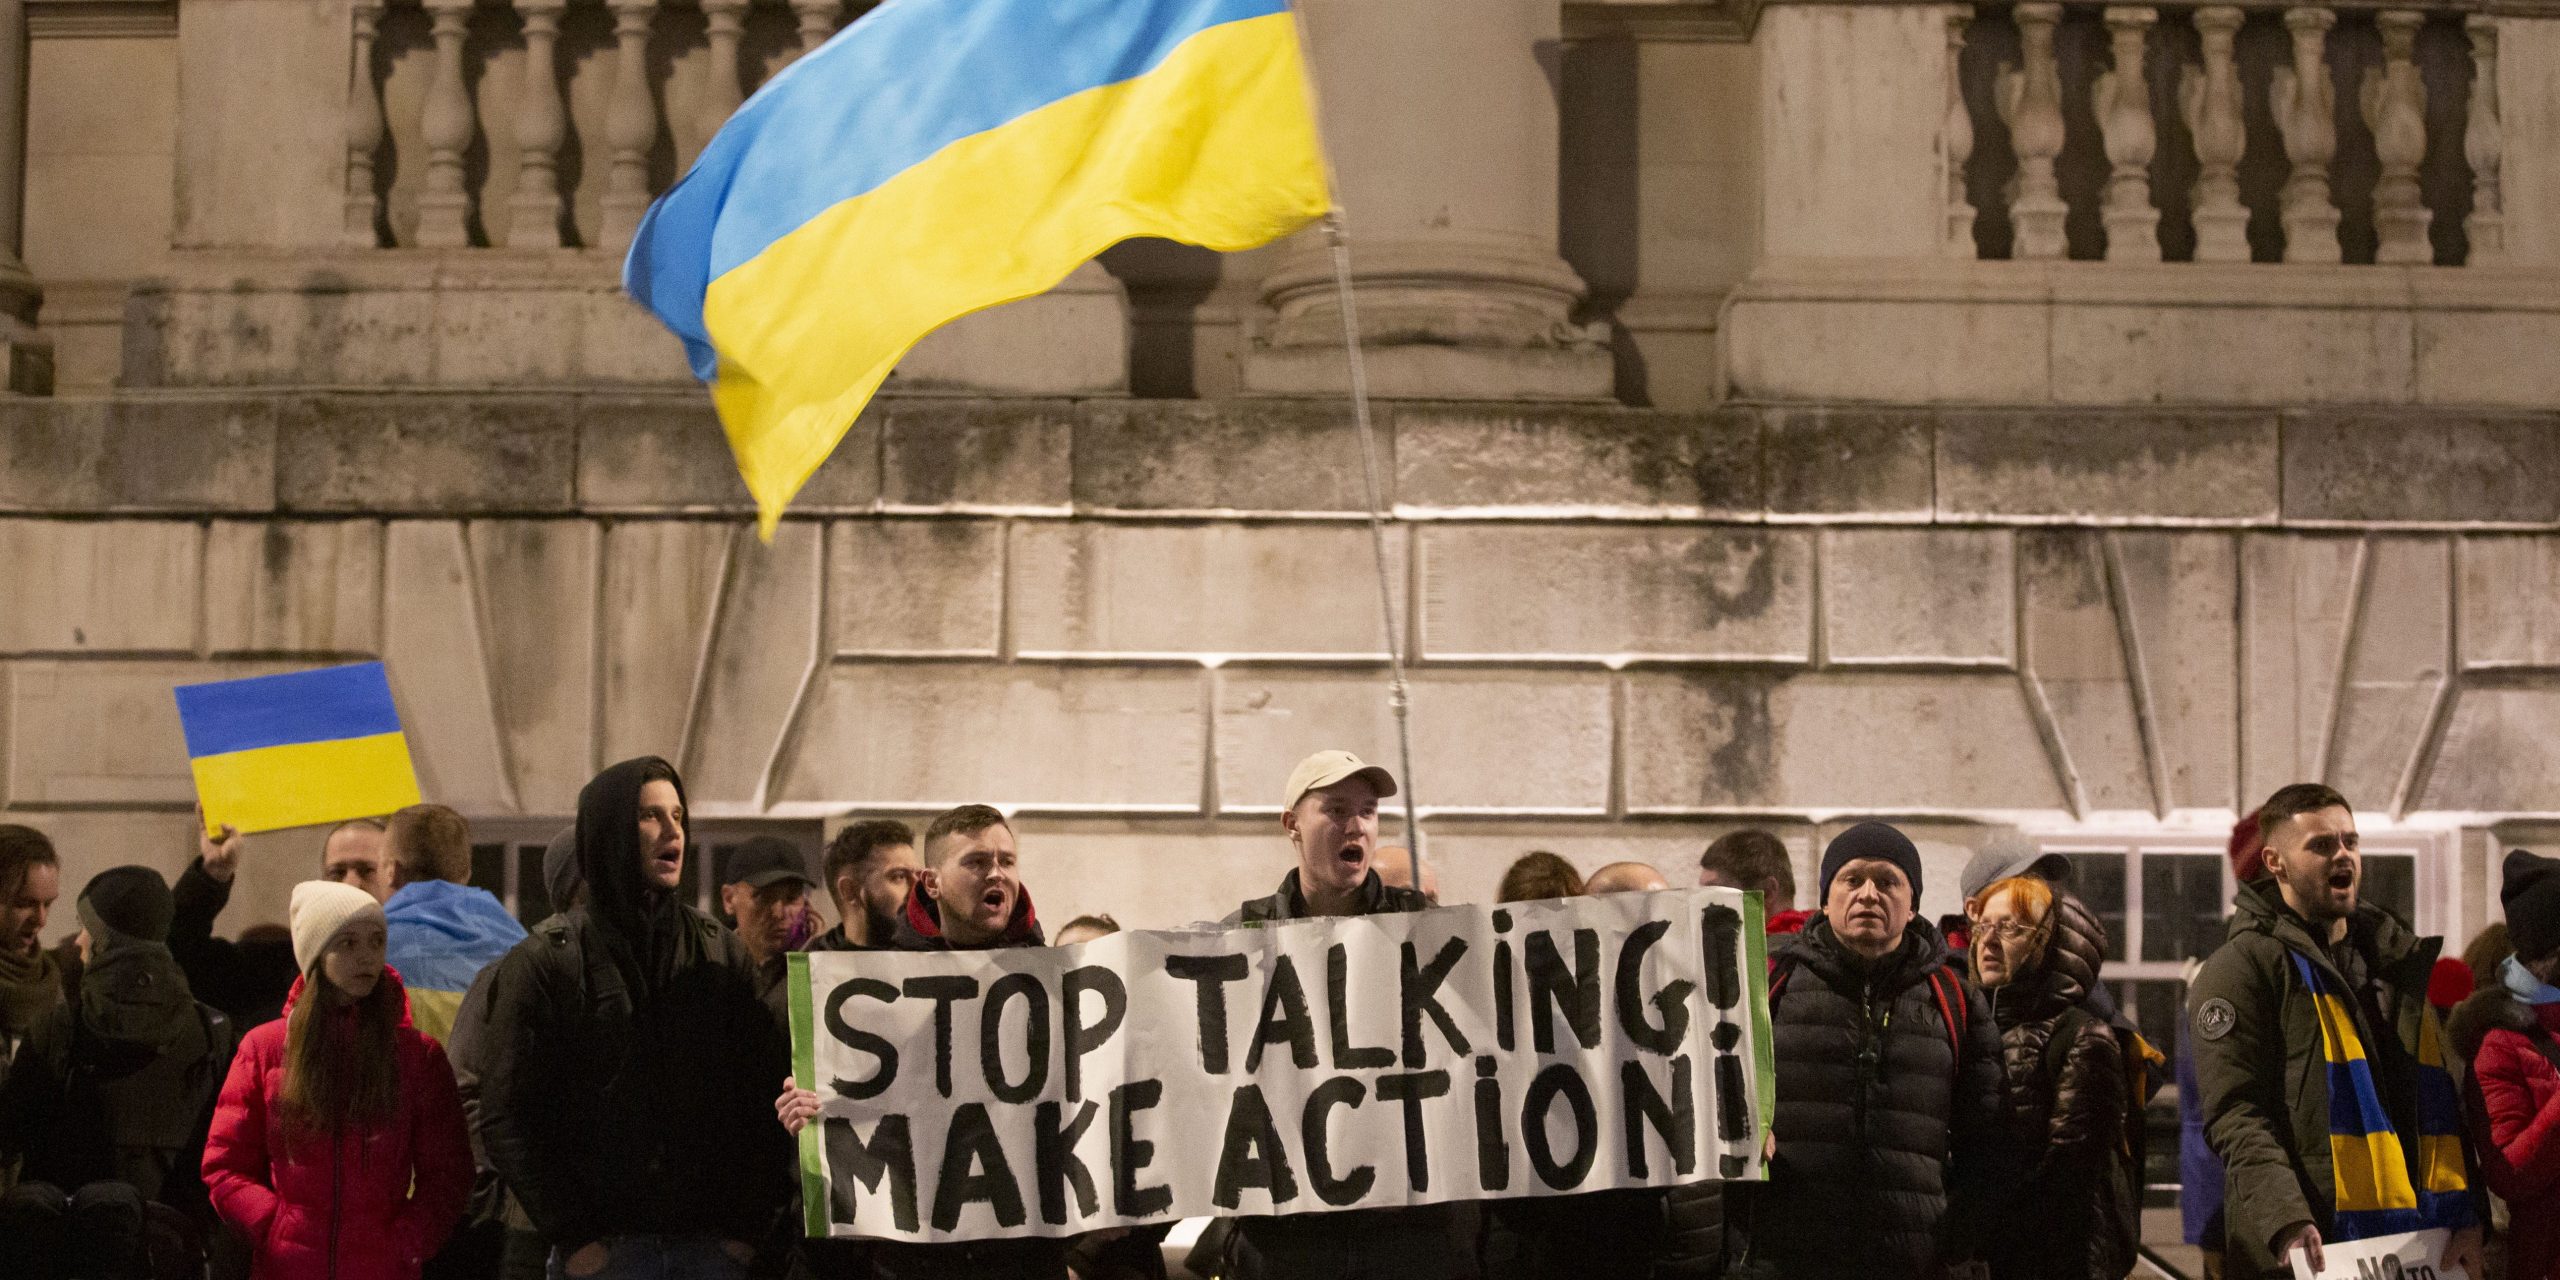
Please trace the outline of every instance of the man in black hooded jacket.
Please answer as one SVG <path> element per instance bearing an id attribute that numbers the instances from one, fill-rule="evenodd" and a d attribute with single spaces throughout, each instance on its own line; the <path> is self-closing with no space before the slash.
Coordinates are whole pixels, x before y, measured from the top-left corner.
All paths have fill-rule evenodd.
<path id="1" fill-rule="evenodd" d="M 788 1074 L 788 1042 L 753 988 L 751 964 L 738 939 L 676 895 L 689 843 L 681 779 L 664 759 L 643 757 L 609 767 L 581 791 L 575 832 L 584 903 L 545 922 L 501 963 L 491 984 L 479 1127 L 490 1160 L 553 1250 L 554 1275 L 579 1280 L 645 1275 L 694 1280 L 738 1280 L 773 1234 L 792 1193 L 793 1147 L 770 1118 L 773 1083 Z"/>

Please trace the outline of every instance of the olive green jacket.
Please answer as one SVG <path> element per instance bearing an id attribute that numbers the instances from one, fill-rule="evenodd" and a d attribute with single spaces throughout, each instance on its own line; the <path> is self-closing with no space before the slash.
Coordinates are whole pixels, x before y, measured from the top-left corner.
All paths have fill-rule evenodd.
<path id="1" fill-rule="evenodd" d="M 2329 1141 L 2329 1079 L 2314 1002 L 2288 956 L 2303 953 L 2343 987 L 2348 985 L 2302 919 L 2285 908 L 2275 884 L 2264 880 L 2241 887 L 2223 945 L 2209 958 L 2189 991 L 2189 1021 L 2207 1141 L 2226 1167 L 2225 1213 L 2230 1275 L 2290 1276 L 2289 1266 L 2273 1252 L 2277 1236 L 2297 1224 L 2312 1221 L 2327 1238 L 2333 1229 L 2335 1187 Z M 2442 944 L 2439 938 L 2419 938 L 2391 912 L 2367 903 L 2350 918 L 2349 935 L 2379 986 L 2379 1003 L 2404 1051 L 2414 1060 L 2425 1021 L 2438 1016 L 2426 1003 L 2428 979 Z M 2358 1011 L 2359 1033 L 2369 1047 L 2378 1041 Z M 2394 1115 L 2395 1124 L 2414 1136 L 2415 1117 Z"/>

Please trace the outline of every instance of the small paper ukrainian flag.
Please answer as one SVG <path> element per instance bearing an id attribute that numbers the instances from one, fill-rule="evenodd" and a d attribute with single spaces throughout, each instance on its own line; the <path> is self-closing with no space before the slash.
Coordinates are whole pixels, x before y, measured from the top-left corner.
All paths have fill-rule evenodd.
<path id="1" fill-rule="evenodd" d="M 243 832 L 267 831 L 386 814 L 421 801 L 418 783 L 382 662 L 176 687 L 175 692 L 199 799 L 209 831 L 228 823 Z"/>
<path id="2" fill-rule="evenodd" d="M 1119 240 L 1151 235 L 1224 251 L 1252 248 L 1297 230 L 1332 204 L 1295 19 L 1287 0 L 886 0 L 760 88 L 718 132 L 683 179 L 651 206 L 625 261 L 624 287 L 682 339 L 696 376 L 707 384 L 766 533 L 909 348 L 932 330 L 973 311 L 1040 293 Z"/>

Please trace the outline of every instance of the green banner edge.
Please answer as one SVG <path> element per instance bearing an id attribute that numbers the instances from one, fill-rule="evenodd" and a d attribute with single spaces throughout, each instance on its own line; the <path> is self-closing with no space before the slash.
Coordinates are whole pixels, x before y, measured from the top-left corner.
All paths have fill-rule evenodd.
<path id="1" fill-rule="evenodd" d="M 1768 944 L 1764 895 L 1755 889 L 1744 894 L 1747 903 L 1745 938 L 1749 973 L 1747 979 L 1752 1019 L 1756 1083 L 1764 1134 L 1774 1126 L 1776 1076 L 1774 1042 L 1768 991 Z M 1761 1181 L 1767 1178 L 1766 1162 L 1757 1162 Z"/>
<path id="2" fill-rule="evenodd" d="M 814 1089 L 816 1077 L 814 1058 L 815 1026 L 808 953 L 793 952 L 788 955 L 789 1004 L 794 1080 L 799 1088 Z M 797 1134 L 804 1217 L 804 1234 L 809 1238 L 825 1238 L 828 1234 L 828 1187 L 821 1154 L 821 1125 L 813 1121 Z"/>

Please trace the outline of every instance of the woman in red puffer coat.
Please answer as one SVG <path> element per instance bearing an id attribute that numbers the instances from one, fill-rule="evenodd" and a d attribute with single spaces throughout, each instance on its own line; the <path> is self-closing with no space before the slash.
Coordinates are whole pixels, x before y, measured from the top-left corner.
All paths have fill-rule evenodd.
<path id="1" fill-rule="evenodd" d="M 454 1076 L 441 1048 L 411 1027 L 405 989 L 383 960 L 387 927 L 373 897 L 350 886 L 316 880 L 295 887 L 289 914 L 296 959 L 302 970 L 281 1018 L 244 1036 L 218 1103 L 203 1157 L 204 1180 L 218 1213 L 247 1238 L 254 1250 L 252 1280 L 414 1280 L 457 1222 L 472 1184 L 473 1168 Z"/>
<path id="2" fill-rule="evenodd" d="M 2518 850 L 2507 857 L 2501 894 L 2515 955 L 2501 964 L 2497 980 L 2465 1000 L 2447 1029 L 2456 1049 L 2471 1059 L 2466 1109 L 2485 1182 L 2510 1208 L 2509 1275 L 2514 1280 L 2560 1280 L 2560 985 L 2560 861 Z"/>

